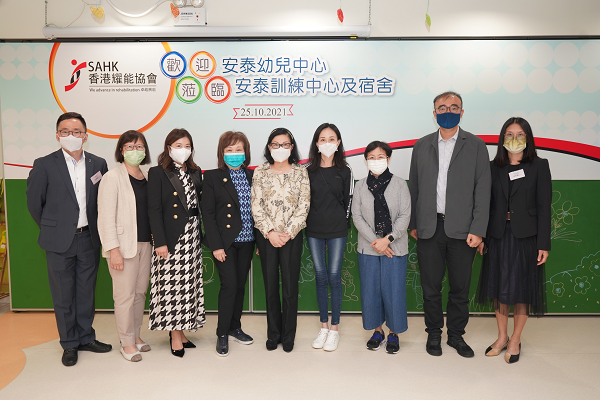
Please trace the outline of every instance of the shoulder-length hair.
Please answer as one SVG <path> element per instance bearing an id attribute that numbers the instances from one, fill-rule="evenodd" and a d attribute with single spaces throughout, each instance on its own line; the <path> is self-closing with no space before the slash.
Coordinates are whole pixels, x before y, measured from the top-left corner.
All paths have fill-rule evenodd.
<path id="1" fill-rule="evenodd" d="M 530 124 L 523 118 L 519 117 L 510 117 L 504 124 L 500 132 L 496 155 L 493 161 L 500 167 L 503 167 L 511 162 L 508 157 L 508 152 L 504 147 L 504 140 L 506 131 L 510 125 L 515 124 L 520 125 L 526 135 L 526 148 L 524 149 L 522 158 L 520 162 L 525 163 L 533 161 L 538 156 L 536 151 L 534 138 Z"/>
<path id="2" fill-rule="evenodd" d="M 300 160 L 300 154 L 297 148 L 297 144 L 292 133 L 288 129 L 284 128 L 275 128 L 270 134 L 268 138 L 267 143 L 264 150 L 264 157 L 270 164 L 274 164 L 274 160 L 270 153 L 270 149 L 269 145 L 273 139 L 277 136 L 282 135 L 287 135 L 293 147 L 291 150 L 290 158 L 289 156 L 288 161 L 291 164 L 297 164 Z"/>
<path id="3" fill-rule="evenodd" d="M 150 152 L 148 146 L 147 142 L 144 135 L 138 131 L 132 130 L 128 130 L 120 136 L 116 146 L 115 155 L 115 160 L 120 163 L 124 163 L 123 147 L 128 143 L 134 143 L 138 141 L 141 141 L 145 148 L 145 157 L 140 164 L 141 165 L 147 164 L 151 162 Z"/>
<path id="4" fill-rule="evenodd" d="M 320 134 L 324 129 L 329 128 L 334 131 L 340 143 L 337 150 L 334 154 L 333 159 L 333 164 L 336 169 L 340 170 L 347 165 L 341 134 L 336 125 L 329 123 L 322 123 L 316 130 L 313 136 L 309 152 L 309 166 L 307 167 L 308 171 L 313 172 L 317 171 L 320 167 L 321 159 L 317 144 Z"/>
<path id="5" fill-rule="evenodd" d="M 233 131 L 227 131 L 220 136 L 218 144 L 217 154 L 218 168 L 226 171 L 228 167 L 224 160 L 224 151 L 226 147 L 234 145 L 239 142 L 243 145 L 245 156 L 245 160 L 243 164 L 242 163 L 242 168 L 247 168 L 250 164 L 251 158 L 250 145 L 248 140 L 245 134 L 241 132 Z"/>
<path id="6" fill-rule="evenodd" d="M 186 137 L 189 139 L 191 148 L 191 153 L 190 157 L 186 160 L 185 164 L 186 170 L 191 171 L 196 171 L 201 168 L 193 161 L 194 153 L 194 148 L 193 141 L 192 137 L 187 130 L 175 128 L 167 136 L 165 140 L 163 152 L 158 156 L 158 163 L 164 170 L 169 172 L 173 170 L 174 166 L 173 164 L 174 162 L 170 156 L 169 152 L 169 148 L 173 143 L 182 138 Z"/>

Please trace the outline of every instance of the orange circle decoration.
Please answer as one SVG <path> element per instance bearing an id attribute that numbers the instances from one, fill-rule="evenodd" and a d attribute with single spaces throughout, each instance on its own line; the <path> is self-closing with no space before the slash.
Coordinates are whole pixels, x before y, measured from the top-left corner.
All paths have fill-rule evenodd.
<path id="1" fill-rule="evenodd" d="M 189 71 L 191 71 L 193 75 L 201 79 L 205 79 L 213 75 L 216 69 L 217 64 L 215 58 L 209 53 L 205 51 L 201 51 L 194 54 L 189 60 Z M 205 64 L 213 64 L 210 67 Z M 207 71 L 207 73 L 199 73 Z"/>
<path id="2" fill-rule="evenodd" d="M 171 104 L 175 95 L 176 79 L 171 79 L 169 90 L 166 100 L 164 104 L 156 116 L 148 123 L 140 128 L 136 130 L 140 132 L 144 132 L 153 126 L 165 115 Z M 49 79 L 53 95 L 61 110 L 66 113 L 67 111 L 61 102 L 59 98 L 53 76 L 54 76 L 54 63 L 58 49 L 61 43 L 55 43 L 51 51 L 49 62 Z M 114 135 L 101 133 L 88 128 L 87 132 L 96 136 L 111 139 L 117 139 L 122 135 Z M 166 52 L 170 52 L 171 50 L 170 45 L 166 42 L 161 42 Z"/>
<path id="3" fill-rule="evenodd" d="M 204 93 L 207 99 L 214 103 L 218 104 L 223 103 L 228 100 L 231 95 L 232 89 L 230 84 L 228 80 L 223 77 L 219 76 L 215 76 L 207 81 L 205 85 L 205 91 Z M 223 91 L 222 94 L 220 93 L 215 94 L 215 92 L 212 87 L 212 83 L 216 81 L 224 82 L 225 86 L 221 88 L 217 88 L 217 90 L 223 89 L 226 87 L 227 92 Z"/>

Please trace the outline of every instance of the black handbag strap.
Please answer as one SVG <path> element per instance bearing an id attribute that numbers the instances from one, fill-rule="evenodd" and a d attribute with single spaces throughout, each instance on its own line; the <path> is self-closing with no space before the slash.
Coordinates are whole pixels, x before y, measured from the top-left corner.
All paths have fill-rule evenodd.
<path id="1" fill-rule="evenodd" d="M 322 173 L 321 167 L 320 169 L 319 167 L 319 171 L 327 187 L 330 192 L 334 197 L 340 204 L 341 205 L 343 210 L 345 211 L 345 209 L 344 202 L 339 199 L 333 192 L 329 186 L 327 181 Z"/>

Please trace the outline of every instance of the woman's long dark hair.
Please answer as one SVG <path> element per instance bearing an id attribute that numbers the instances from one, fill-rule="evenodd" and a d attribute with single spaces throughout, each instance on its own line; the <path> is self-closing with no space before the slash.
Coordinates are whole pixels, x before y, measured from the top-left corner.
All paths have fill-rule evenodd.
<path id="1" fill-rule="evenodd" d="M 504 147 L 504 140 L 506 131 L 510 125 L 515 124 L 520 125 L 526 135 L 526 148 L 524 149 L 522 158 L 519 162 L 524 163 L 533 161 L 537 157 L 537 152 L 535 148 L 535 143 L 531 126 L 524 118 L 518 117 L 510 117 L 504 124 L 500 132 L 496 155 L 493 161 L 500 167 L 510 164 L 510 161 L 508 157 L 508 152 Z"/>
<path id="2" fill-rule="evenodd" d="M 309 154 L 309 165 L 307 168 L 309 172 L 315 172 L 320 168 L 321 158 L 317 144 L 320 134 L 324 129 L 329 128 L 334 131 L 340 143 L 337 150 L 334 154 L 333 159 L 333 164 L 336 169 L 340 170 L 346 166 L 347 166 L 343 144 L 340 131 L 334 124 L 328 123 L 322 123 L 316 130 L 311 142 Z"/>
<path id="3" fill-rule="evenodd" d="M 186 171 L 196 171 L 201 168 L 193 162 L 194 152 L 194 148 L 193 141 L 192 137 L 187 130 L 183 129 L 179 129 L 175 128 L 167 136 L 165 140 L 163 152 L 158 156 L 158 163 L 164 170 L 168 172 L 172 171 L 174 167 L 172 158 L 170 157 L 169 150 L 169 146 L 178 140 L 185 137 L 189 138 L 191 149 L 191 154 L 189 158 L 185 162 Z"/>
<path id="4" fill-rule="evenodd" d="M 270 153 L 270 149 L 269 145 L 276 136 L 282 135 L 286 135 L 288 136 L 293 147 L 291 150 L 290 158 L 289 156 L 288 161 L 291 164 L 297 164 L 300 160 L 300 155 L 297 149 L 297 144 L 292 133 L 288 129 L 284 128 L 275 128 L 270 134 L 265 147 L 264 152 L 264 156 L 267 161 L 271 164 L 275 162 Z"/>

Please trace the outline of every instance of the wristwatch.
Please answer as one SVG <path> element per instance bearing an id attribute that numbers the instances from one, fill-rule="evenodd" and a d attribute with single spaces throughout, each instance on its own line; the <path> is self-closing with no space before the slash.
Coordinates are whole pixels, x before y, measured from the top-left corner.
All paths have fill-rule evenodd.
<path id="1" fill-rule="evenodd" d="M 386 236 L 390 243 L 391 243 L 396 239 L 390 234 L 389 234 Z"/>

